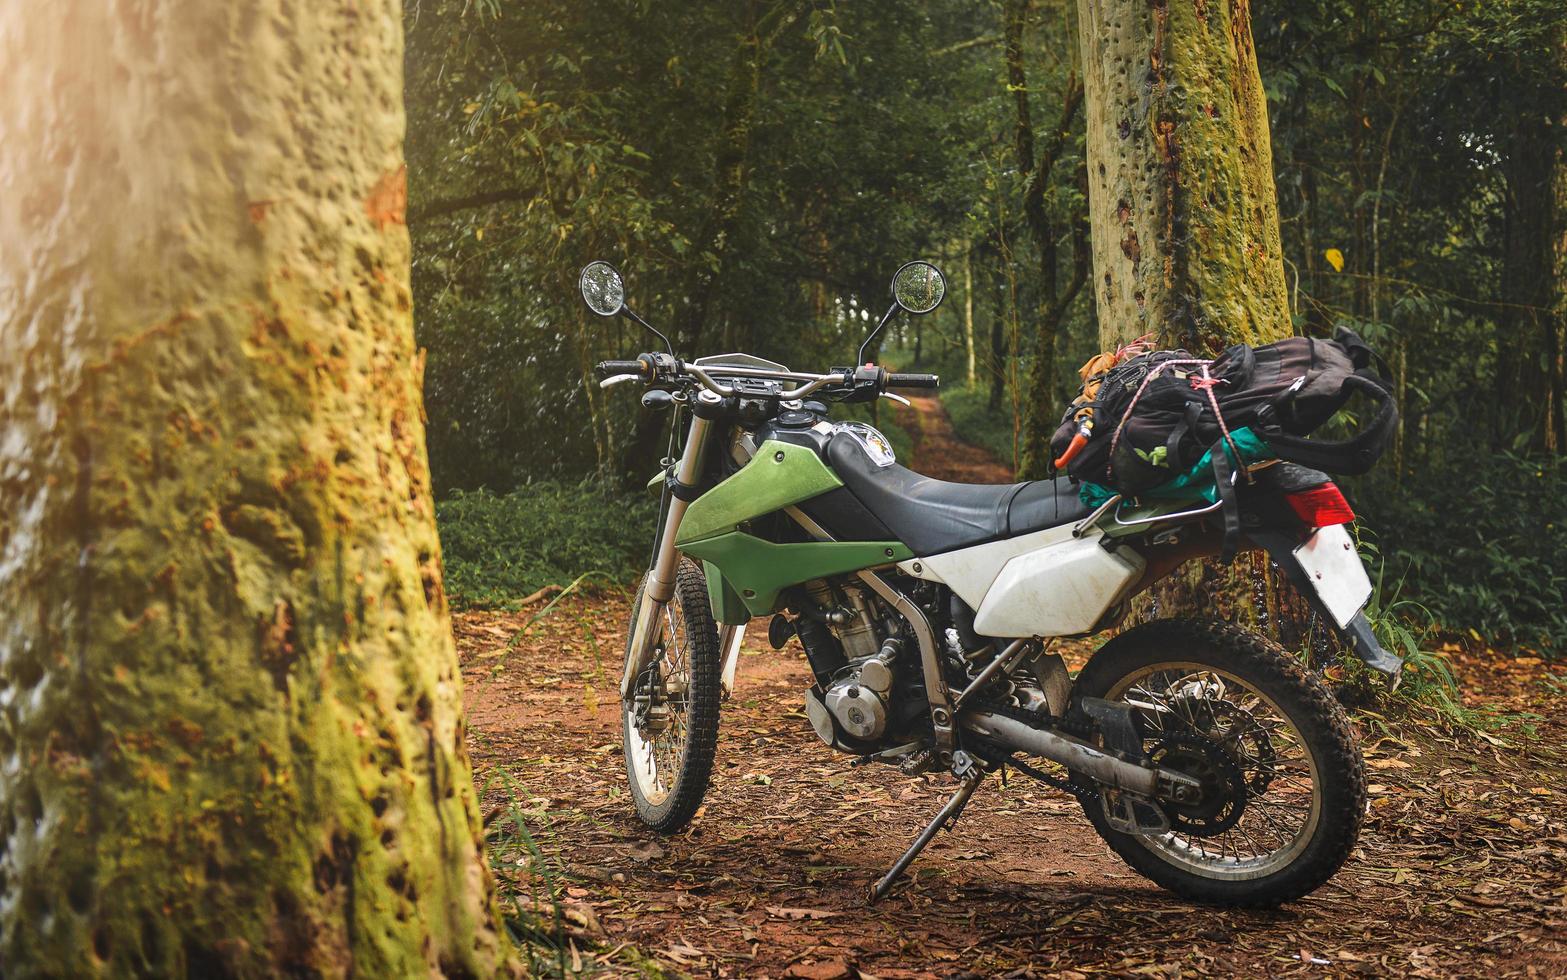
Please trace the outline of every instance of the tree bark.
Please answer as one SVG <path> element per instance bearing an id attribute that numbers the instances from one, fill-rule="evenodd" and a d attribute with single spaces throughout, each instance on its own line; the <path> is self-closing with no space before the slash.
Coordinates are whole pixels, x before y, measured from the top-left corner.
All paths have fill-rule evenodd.
<path id="1" fill-rule="evenodd" d="M 1265 343 L 1291 334 L 1265 98 L 1257 66 L 1246 0 L 1077 0 L 1086 92 L 1087 156 L 1094 281 L 1102 346 L 1107 349 L 1149 333 L 1160 347 L 1181 347 L 1209 357 L 1235 342 Z M 1251 553 L 1228 569 L 1206 561 L 1162 582 L 1139 615 L 1157 615 L 1161 605 L 1259 625 L 1277 625 L 1281 583 L 1261 556 Z"/>
<path id="2" fill-rule="evenodd" d="M 1233 342 L 1265 342 L 1291 334 L 1265 98 L 1259 77 L 1246 0 L 1078 0 L 1080 41 L 1085 78 L 1090 214 L 1101 343 L 1107 347 L 1152 332 L 1161 344 L 1212 354 Z"/>
<path id="3" fill-rule="evenodd" d="M 11 204 L 0 211 L 0 609 L 0 960 L 9 976 L 487 976 L 513 972 L 485 859 L 461 716 L 461 685 L 446 607 L 425 450 L 420 354 L 413 345 L 404 203 L 401 10 L 395 1 L 167 0 L 160 4 L 6 5 L 0 13 L 0 178 Z"/>
<path id="4" fill-rule="evenodd" d="M 973 389 L 977 382 L 977 372 L 974 327 L 974 305 L 972 261 L 974 248 L 966 246 L 963 257 L 964 293 L 963 328 L 966 363 L 966 386 Z"/>

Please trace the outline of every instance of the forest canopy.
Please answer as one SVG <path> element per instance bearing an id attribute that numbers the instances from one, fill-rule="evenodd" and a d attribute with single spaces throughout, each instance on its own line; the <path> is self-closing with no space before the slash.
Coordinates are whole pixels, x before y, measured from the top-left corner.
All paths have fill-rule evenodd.
<path id="1" fill-rule="evenodd" d="M 631 324 L 590 318 L 574 294 L 575 273 L 589 258 L 609 258 L 625 270 L 635 307 L 691 355 L 741 349 L 809 370 L 847 363 L 901 261 L 926 256 L 945 268 L 953 298 L 929 319 L 898 321 L 879 357 L 944 374 L 947 406 L 964 437 L 990 443 L 1029 475 L 1039 475 L 1038 449 L 1024 437 L 1031 411 L 1054 423 L 1076 385 L 1076 366 L 1101 347 L 1086 240 L 1084 123 L 1074 4 L 1050 0 L 860 4 L 813 0 L 671 5 L 622 0 L 506 4 L 493 0 L 423 0 L 407 7 L 408 146 L 416 328 L 425 349 L 432 468 L 439 493 L 510 492 L 535 483 L 643 483 L 666 445 L 657 423 L 588 382 L 589 364 L 649 346 Z M 1267 99 L 1291 319 L 1296 332 L 1325 337 L 1339 324 L 1354 327 L 1388 358 L 1405 419 L 1391 462 L 1351 491 L 1384 562 L 1383 575 L 1446 622 L 1538 648 L 1567 640 L 1559 596 L 1567 589 L 1562 346 L 1567 272 L 1567 17 L 1556 0 L 1480 4 L 1407 0 L 1376 4 L 1295 0 L 1253 10 L 1253 26 Z"/>

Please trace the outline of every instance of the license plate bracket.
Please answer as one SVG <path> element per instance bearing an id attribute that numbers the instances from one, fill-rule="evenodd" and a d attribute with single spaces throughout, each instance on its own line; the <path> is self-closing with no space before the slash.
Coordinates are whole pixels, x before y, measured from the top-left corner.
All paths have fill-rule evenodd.
<path id="1" fill-rule="evenodd" d="M 1293 554 L 1321 603 L 1341 630 L 1364 608 L 1372 593 L 1372 586 L 1351 536 L 1341 524 L 1318 529 L 1305 543 L 1294 549 Z"/>

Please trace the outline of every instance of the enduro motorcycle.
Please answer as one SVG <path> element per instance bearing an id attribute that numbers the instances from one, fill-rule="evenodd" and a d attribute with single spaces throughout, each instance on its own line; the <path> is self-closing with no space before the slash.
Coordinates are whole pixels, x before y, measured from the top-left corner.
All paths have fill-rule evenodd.
<path id="1" fill-rule="evenodd" d="M 624 280 L 614 266 L 598 260 L 582 269 L 579 290 L 594 314 L 629 317 L 662 339 L 664 350 L 597 364 L 602 387 L 639 382 L 647 409 L 673 412 L 671 445 L 684 424 L 684 450 L 648 483 L 662 498 L 654 556 L 632 607 L 621 685 L 625 766 L 637 815 L 651 828 L 669 834 L 691 821 L 709 785 L 722 701 L 732 689 L 746 623 L 765 616 L 773 649 L 797 638 L 814 674 L 804 710 L 817 737 L 854 761 L 892 765 L 909 774 L 944 770 L 957 779 L 957 792 L 871 891 L 880 899 L 938 831 L 953 824 L 987 775 L 1006 767 L 1076 796 L 1093 828 L 1130 867 L 1183 898 L 1231 906 L 1269 906 L 1301 897 L 1331 878 L 1353 849 L 1367 804 L 1361 754 L 1341 707 L 1320 681 L 1269 639 L 1228 625 L 1181 619 L 1155 620 L 1120 633 L 1100 647 L 1074 679 L 1052 644 L 1060 638 L 1090 636 L 1119 624 L 1129 599 L 1191 559 L 1220 553 L 1214 506 L 1112 498 L 1090 509 L 1067 477 L 995 486 L 939 482 L 901 466 L 884 435 L 864 422 L 833 420 L 831 405 L 900 398 L 891 389 L 935 389 L 936 375 L 891 372 L 864 360 L 867 348 L 895 314 L 927 314 L 943 300 L 946 280 L 930 262 L 905 263 L 892 278 L 892 305 L 860 347 L 855 365 L 809 374 L 743 352 L 681 360 L 663 335 L 626 306 Z M 1378 645 L 1362 611 L 1372 587 L 1345 525 L 1354 515 L 1327 475 L 1287 463 L 1253 465 L 1252 479 L 1236 485 L 1247 547 L 1265 548 L 1319 613 L 1368 664 L 1395 678 L 1401 662 Z"/>

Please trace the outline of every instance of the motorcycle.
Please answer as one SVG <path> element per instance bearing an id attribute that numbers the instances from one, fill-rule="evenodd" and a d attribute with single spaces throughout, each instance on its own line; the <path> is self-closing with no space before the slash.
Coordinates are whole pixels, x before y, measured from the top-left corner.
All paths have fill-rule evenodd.
<path id="1" fill-rule="evenodd" d="M 585 266 L 578 287 L 592 313 L 630 318 L 663 341 L 664 350 L 597 364 L 602 387 L 640 383 L 647 409 L 674 412 L 673 433 L 684 427 L 684 451 L 648 482 L 662 497 L 652 562 L 632 604 L 621 684 L 625 765 L 635 810 L 647 827 L 670 834 L 691 821 L 709 785 L 722 702 L 733 688 L 745 624 L 764 617 L 773 649 L 798 639 L 813 675 L 804 710 L 817 737 L 853 762 L 891 764 L 907 774 L 948 772 L 957 791 L 871 891 L 879 900 L 939 830 L 954 824 L 987 775 L 1007 768 L 1073 795 L 1099 836 L 1134 870 L 1186 899 L 1229 906 L 1271 906 L 1298 898 L 1326 882 L 1352 852 L 1367 805 L 1362 757 L 1347 718 L 1322 681 L 1266 637 L 1221 623 L 1160 618 L 1121 632 L 1100 647 L 1074 679 L 1053 644 L 1062 638 L 1089 637 L 1120 624 L 1130 599 L 1191 559 L 1219 554 L 1222 535 L 1213 506 L 1112 498 L 1090 509 L 1067 477 L 995 486 L 939 482 L 901 466 L 886 438 L 868 423 L 833 419 L 831 406 L 901 398 L 892 389 L 935 389 L 936 375 L 892 372 L 865 361 L 868 347 L 896 314 L 929 314 L 945 296 L 945 277 L 930 262 L 908 262 L 893 275 L 891 307 L 862 343 L 854 365 L 810 374 L 742 352 L 682 360 L 661 333 L 628 308 L 621 274 L 606 261 Z M 1264 548 L 1316 610 L 1368 664 L 1396 679 L 1400 661 L 1379 646 L 1362 612 L 1372 588 L 1346 524 L 1354 515 L 1328 476 L 1288 463 L 1261 464 L 1237 487 L 1247 548 Z"/>

